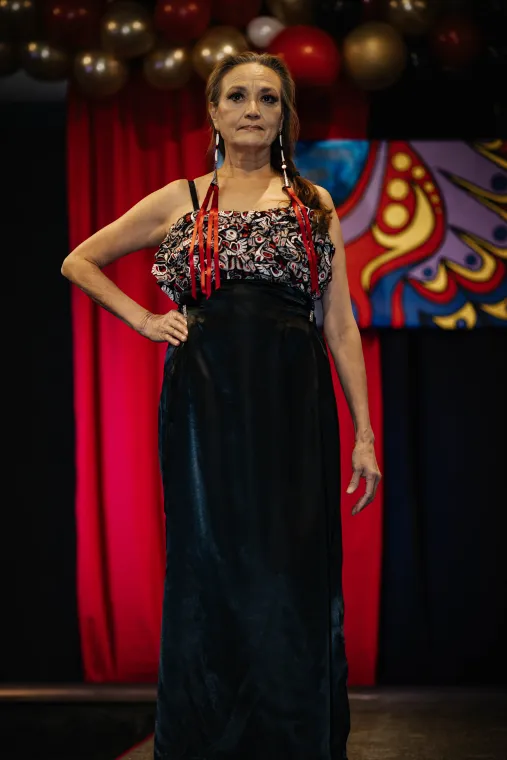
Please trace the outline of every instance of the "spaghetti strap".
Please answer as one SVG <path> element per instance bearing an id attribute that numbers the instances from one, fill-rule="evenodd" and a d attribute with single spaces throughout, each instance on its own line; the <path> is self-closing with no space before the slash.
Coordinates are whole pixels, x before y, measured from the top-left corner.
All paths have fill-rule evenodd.
<path id="1" fill-rule="evenodd" d="M 199 209 L 199 204 L 198 199 L 197 192 L 194 180 L 188 180 L 189 188 L 193 204 L 194 210 L 194 211 L 198 211 Z"/>

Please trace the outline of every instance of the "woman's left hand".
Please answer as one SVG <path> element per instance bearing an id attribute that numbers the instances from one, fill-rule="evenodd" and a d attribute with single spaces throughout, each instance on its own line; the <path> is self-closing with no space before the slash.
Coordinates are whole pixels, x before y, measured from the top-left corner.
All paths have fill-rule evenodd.
<path id="1" fill-rule="evenodd" d="M 361 477 L 366 479 L 366 489 L 364 494 L 351 510 L 353 515 L 358 513 L 368 505 L 374 499 L 378 485 L 382 476 L 377 463 L 373 443 L 357 442 L 354 448 L 352 457 L 353 473 L 350 483 L 347 489 L 347 493 L 351 493 L 355 492 L 360 482 Z"/>

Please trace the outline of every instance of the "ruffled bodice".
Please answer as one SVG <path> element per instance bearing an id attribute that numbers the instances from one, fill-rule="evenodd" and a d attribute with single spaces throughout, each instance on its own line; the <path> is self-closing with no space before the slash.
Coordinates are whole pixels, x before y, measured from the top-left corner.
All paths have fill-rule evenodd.
<path id="1" fill-rule="evenodd" d="M 291 285 L 316 298 L 312 293 L 309 261 L 297 219 L 292 207 L 244 211 L 219 211 L 218 251 L 220 266 L 220 279 L 235 280 L 262 279 Z M 172 225 L 156 253 L 152 272 L 162 290 L 178 304 L 182 293 L 191 289 L 189 254 L 193 230 L 198 210 L 185 214 Z M 317 265 L 319 288 L 321 296 L 331 280 L 331 268 L 334 246 L 328 234 L 322 235 L 314 233 L 313 239 L 318 261 Z M 198 283 L 201 275 L 199 256 L 197 247 L 194 253 L 195 270 Z M 204 221 L 204 237 L 206 238 L 208 219 L 206 214 Z M 314 210 L 306 207 L 311 221 Z M 212 283 L 215 288 L 215 275 L 212 271 Z"/>

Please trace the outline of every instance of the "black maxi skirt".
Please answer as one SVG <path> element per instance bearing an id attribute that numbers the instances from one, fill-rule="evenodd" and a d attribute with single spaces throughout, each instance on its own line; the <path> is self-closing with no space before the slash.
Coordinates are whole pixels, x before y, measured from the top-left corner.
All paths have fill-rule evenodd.
<path id="1" fill-rule="evenodd" d="M 165 504 L 167 554 L 155 728 L 155 759 L 160 760 L 345 760 L 350 721 L 343 619 L 339 430 L 331 372 L 323 337 L 312 316 L 312 299 L 294 287 L 261 280 L 227 281 L 207 299 L 185 293 L 178 309 L 187 312 L 188 341 L 167 349 L 159 411 L 159 449 Z"/>

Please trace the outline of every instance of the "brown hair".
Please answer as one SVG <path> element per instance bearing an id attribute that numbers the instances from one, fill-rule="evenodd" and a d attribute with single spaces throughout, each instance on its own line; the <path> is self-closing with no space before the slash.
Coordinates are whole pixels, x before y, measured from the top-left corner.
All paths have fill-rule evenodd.
<path id="1" fill-rule="evenodd" d="M 280 57 L 266 53 L 258 53 L 247 51 L 239 54 L 227 56 L 215 66 L 208 79 L 206 89 L 207 103 L 219 104 L 222 78 L 237 65 L 256 63 L 271 69 L 280 77 L 281 83 L 282 111 L 283 115 L 282 138 L 288 178 L 296 194 L 302 203 L 317 211 L 313 216 L 313 229 L 324 235 L 328 229 L 332 211 L 322 203 L 317 189 L 312 182 L 300 176 L 293 161 L 294 148 L 299 132 L 299 120 L 295 106 L 295 84 L 285 63 Z M 275 140 L 271 146 L 271 165 L 282 177 L 283 173 L 279 141 Z M 208 111 L 208 119 L 212 130 L 211 149 L 215 146 L 216 134 L 211 116 Z M 225 147 L 222 137 L 219 139 L 219 150 L 225 157 Z"/>

